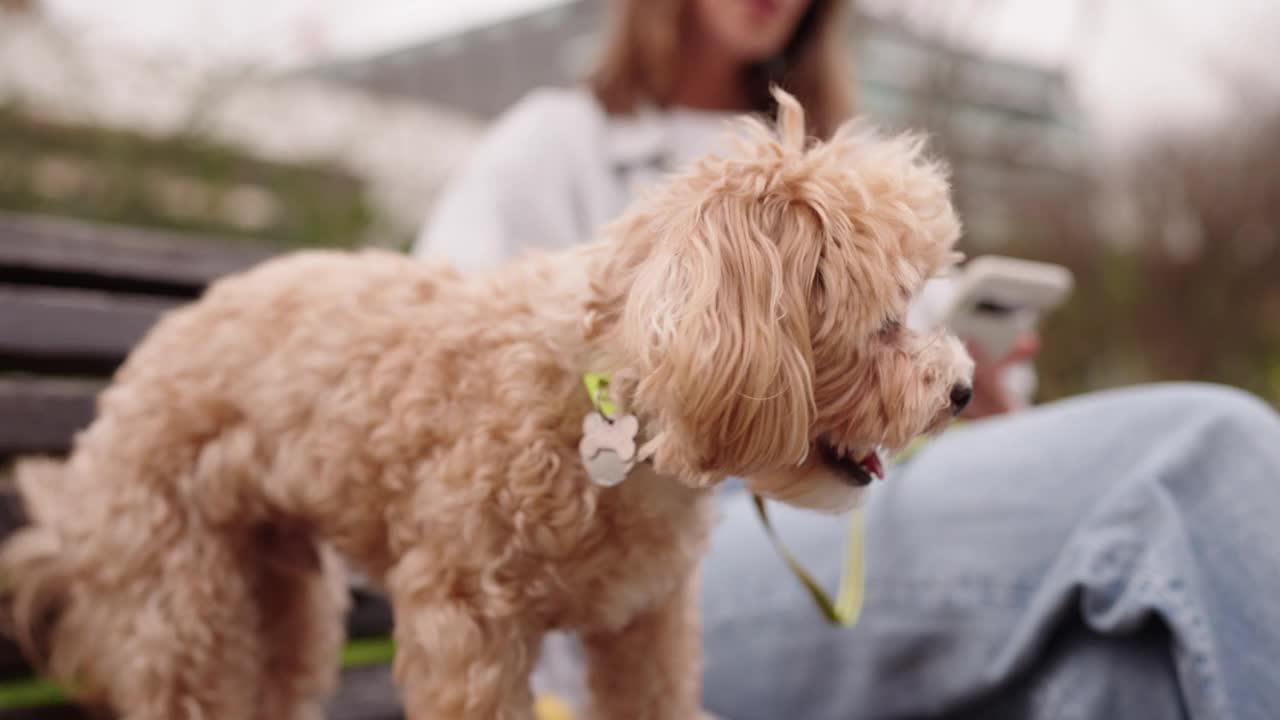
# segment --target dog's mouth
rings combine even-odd
[[[877,448],[866,451],[851,450],[833,443],[826,437],[818,438],[817,445],[822,461],[835,472],[838,477],[849,485],[860,487],[868,486],[875,478],[884,479],[885,473],[880,450]]]

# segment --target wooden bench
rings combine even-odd
[[[0,466],[17,456],[34,454],[61,455],[69,449],[73,435],[92,420],[96,394],[132,348],[165,311],[196,298],[211,280],[261,262],[272,253],[260,248],[129,228],[108,227],[61,219],[0,213]],[[342,687],[330,715],[345,720],[381,720],[401,717],[387,667],[376,664],[344,671]],[[353,586],[353,610],[348,619],[348,636],[367,647],[389,633],[391,618],[388,606],[376,595]],[[0,642],[0,681],[31,675],[14,646]],[[83,717],[65,705],[37,709],[0,711],[0,720]],[[0,496],[0,530],[5,534],[21,521],[20,506],[7,480]]]

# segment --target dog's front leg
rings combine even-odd
[[[534,703],[529,680],[543,633],[517,616],[495,617],[474,604],[441,596],[427,572],[415,573],[404,567],[411,558],[393,573],[389,587],[394,607],[396,652],[394,672],[408,720],[533,720]]]
[[[591,720],[691,720],[700,719],[701,668],[697,585],[697,573],[694,569],[684,583],[661,605],[639,616],[620,631],[585,634],[582,639],[587,656],[589,685],[592,703]]]
[[[396,634],[397,648],[394,669],[408,720],[471,720],[477,718],[500,720],[533,720],[534,701],[529,686],[529,677],[537,651],[537,643],[521,628],[507,622],[486,621],[455,603],[413,609],[404,617],[402,607],[396,607]]]

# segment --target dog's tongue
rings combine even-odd
[[[864,468],[880,479],[884,479],[884,470],[878,452],[872,451],[867,457],[860,461]]]

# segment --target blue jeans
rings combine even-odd
[[[1203,385],[1161,385],[1099,393],[957,428],[934,442],[874,489],[867,508],[867,599],[859,625],[848,631],[827,626],[770,548],[745,494],[730,495],[703,571],[707,709],[730,720],[901,718],[1272,719],[1280,717],[1280,417],[1263,403],[1238,391]],[[777,507],[774,519],[788,543],[832,589],[838,580],[845,521]]]
[[[874,487],[867,508],[867,596],[860,623],[850,630],[829,627],[771,548],[744,492],[725,491],[722,520],[704,565],[705,706],[725,720],[945,718],[1262,720],[1280,718],[1280,417],[1260,401],[1238,391],[1206,385],[1158,385],[1099,393],[953,429]],[[847,521],[772,505],[774,520],[787,543],[831,590],[837,585]],[[542,687],[565,685],[575,660],[572,646],[560,638],[551,641],[539,675]]]

